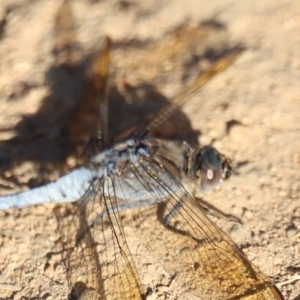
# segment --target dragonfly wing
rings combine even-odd
[[[202,75],[197,78],[189,85],[181,90],[172,100],[171,104],[162,110],[156,115],[151,118],[145,126],[140,126],[134,133],[135,136],[144,136],[150,133],[161,124],[171,116],[178,108],[183,106],[186,103],[198,92],[204,87],[206,83],[233,64],[238,58],[244,49],[242,48],[235,48],[231,53],[224,57],[219,60],[209,68],[209,70]]]
[[[64,253],[69,284],[71,287],[78,282],[84,282],[87,286],[96,290],[99,295],[99,299],[118,300],[139,300],[144,299],[142,293],[139,277],[129,248],[126,239],[125,233],[122,226],[120,215],[113,210],[107,210],[111,203],[116,203],[116,199],[111,191],[112,185],[106,180],[100,180],[94,185],[95,193],[95,197],[87,201],[85,200],[78,206],[75,212],[73,211],[65,216],[60,213],[56,213],[60,227],[60,232],[63,237]],[[106,212],[105,217],[101,218],[95,225],[95,219],[104,212]]]
[[[131,172],[156,200],[160,204],[156,214],[145,215],[143,206],[133,209],[129,209],[131,224],[140,242],[156,257],[159,264],[163,266],[168,273],[175,278],[176,282],[183,288],[184,299],[190,299],[194,297],[201,299],[278,299],[283,299],[273,283],[256,267],[251,263],[232,240],[205,215],[204,211],[194,199],[174,177],[158,163],[153,160],[145,160],[136,165],[131,165]],[[115,190],[121,181],[114,179]]]
[[[88,273],[96,274],[95,278],[96,282],[90,281],[90,285],[97,289],[104,299],[143,299],[143,293],[139,279],[141,269],[137,267],[137,257],[146,255],[141,249],[146,249],[155,259],[157,264],[163,267],[182,289],[181,296],[177,299],[216,299],[283,300],[282,296],[271,281],[256,267],[251,263],[232,240],[205,215],[205,211],[181,184],[171,172],[153,158],[143,158],[137,163],[129,163],[122,174],[112,174],[94,185],[95,195],[100,195],[92,200],[84,201],[79,211],[84,212],[82,225],[76,227],[81,228],[76,237],[77,245],[83,249],[88,246],[87,250],[83,251],[70,269],[76,270],[77,277],[81,266],[100,266]],[[95,257],[96,262],[92,263],[90,257]],[[151,209],[145,207],[148,201]],[[156,211],[153,202],[158,204]],[[92,243],[86,240],[90,236]],[[120,200],[120,193],[124,194]],[[94,256],[86,254],[92,252]],[[78,256],[78,250],[74,252]]]
[[[99,124],[96,127],[98,131],[97,136],[102,150],[107,147],[109,138],[108,133],[108,104],[109,82],[109,71],[110,63],[111,41],[107,36],[104,41],[103,49],[102,51],[95,60],[93,64],[93,72],[92,85],[91,92],[93,93],[93,97],[97,100],[93,102],[95,102],[99,111],[98,120]]]
[[[63,1],[63,2],[56,14],[55,22],[54,27],[55,25],[55,41],[54,52],[55,56],[56,64],[72,64],[76,57],[75,45],[77,42],[77,35],[74,24],[74,19],[73,15],[72,10],[68,1]]]
[[[109,73],[110,61],[111,43],[110,39],[106,36],[92,64],[88,90],[85,100],[83,101],[76,114],[68,125],[68,130],[72,140],[76,141],[78,137],[86,135],[90,132],[90,139],[97,142],[100,150],[104,150],[108,143],[108,104],[109,82]]]

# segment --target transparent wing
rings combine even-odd
[[[202,75],[197,78],[194,82],[182,90],[172,99],[172,103],[156,115],[150,119],[146,125],[139,127],[139,129],[134,132],[134,135],[139,136],[143,136],[148,134],[161,124],[173,114],[178,108],[182,106],[190,100],[195,94],[195,93],[200,91],[203,86],[215,76],[223,71],[235,62],[240,55],[244,49],[242,48],[236,48],[229,54],[215,63],[209,70]]]
[[[55,45],[54,52],[55,56],[56,64],[70,64],[74,63],[76,56],[74,45],[75,46],[77,38],[76,39],[77,34],[74,25],[74,20],[71,8],[68,1],[63,1],[62,4],[56,14],[55,23],[54,22],[55,30]]]
[[[77,113],[68,126],[68,130],[73,140],[76,140],[76,137],[86,134],[87,132],[91,132],[91,140],[97,141],[99,150],[104,150],[108,143],[108,130],[107,126],[108,120],[108,103],[109,81],[109,69],[110,61],[111,41],[107,36],[103,42],[93,62],[91,70],[91,78],[86,99],[82,104]]]
[[[173,176],[156,161],[152,159],[142,161],[137,165],[130,165],[127,174],[127,180],[114,176],[106,180],[106,186],[101,191],[102,197],[96,200],[101,202],[105,211],[105,215],[95,211],[90,202],[88,232],[93,232],[93,240],[99,238],[99,232],[103,232],[105,220],[109,219],[112,235],[108,236],[101,236],[102,244],[105,249],[105,257],[112,247],[114,253],[113,268],[122,278],[123,274],[128,279],[122,281],[132,282],[133,275],[137,276],[135,272],[128,272],[132,265],[132,257],[127,247],[125,227],[131,227],[138,240],[157,260],[182,288],[183,299],[248,299],[283,299],[277,289],[264,274],[255,267],[251,263],[228,236],[211,221],[207,218],[202,209]],[[133,208],[129,208],[126,213],[127,217],[123,216],[123,208],[132,206],[130,198],[124,199],[122,203],[115,197],[116,189],[126,190],[126,184],[130,189],[134,186],[137,191],[141,186],[149,192],[150,198],[148,204],[152,204],[154,198],[159,205],[156,213],[148,214],[144,207],[147,201],[143,200]],[[118,283],[113,277],[108,279],[115,290]],[[126,259],[120,254],[121,252],[126,255]],[[103,265],[101,270],[105,269],[107,265]],[[112,242],[113,247],[109,246]],[[108,240],[113,237],[112,241]]]
[[[107,211],[110,204],[114,199],[105,190],[112,187],[107,185],[107,180],[103,180],[94,185],[98,196],[83,202],[75,211],[71,208],[66,210],[65,206],[59,207],[56,211],[56,215],[58,219],[59,228],[64,246],[63,253],[70,287],[74,287],[78,282],[82,282],[91,288],[95,289],[99,295],[99,299],[119,299],[123,300],[128,299],[134,300],[143,299],[140,281],[131,253],[126,241],[126,236],[121,223],[120,215],[111,212],[99,220],[97,226],[93,226],[95,219],[104,212]]]
[[[205,215],[205,211],[190,194],[188,190],[177,180],[179,171],[170,169],[164,152],[158,150],[153,157],[140,159],[138,163],[128,163],[121,174],[112,174],[103,180],[94,181],[91,186],[93,198],[84,200],[68,223],[68,245],[77,245],[66,253],[71,287],[78,281],[83,281],[89,286],[95,288],[100,295],[100,299],[143,299],[145,295],[141,287],[140,276],[143,270],[137,257],[145,257],[149,252],[155,259],[155,264],[162,266],[181,288],[179,299],[278,299],[283,299],[280,293],[269,279],[247,259],[230,238]],[[65,222],[66,218],[60,218],[58,222]]]

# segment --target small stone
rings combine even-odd
[[[39,205],[35,206],[35,211],[36,215],[44,215],[47,211],[47,207],[44,205]]]
[[[201,135],[200,140],[200,145],[207,145],[211,144],[212,140],[212,138],[208,135]]]
[[[13,67],[16,71],[28,72],[29,71],[32,69],[32,64],[26,61],[21,61],[16,63],[15,63]]]
[[[149,264],[147,267],[148,272],[151,273],[153,273],[158,270],[156,268],[153,264]]]
[[[253,213],[249,210],[246,208],[244,208],[244,214],[243,214],[245,218],[247,218],[249,220],[253,218]]]
[[[11,256],[11,260],[17,262],[15,261],[19,261],[19,255],[15,254],[12,254]]]
[[[291,238],[297,234],[298,230],[296,226],[293,223],[287,227],[286,230],[286,234],[287,238]]]
[[[249,131],[247,127],[240,125],[235,125],[231,127],[229,132],[229,136],[232,142],[237,143],[241,143],[245,141],[248,137],[249,135]]]
[[[20,243],[19,246],[19,252],[22,253],[27,253],[28,251],[28,245],[24,243]]]
[[[280,192],[278,193],[280,197],[286,197],[288,194],[289,193],[285,190],[280,190],[282,191],[278,191]]]
[[[289,188],[290,184],[291,183],[287,180],[286,180],[280,179],[282,180],[278,180],[276,184],[276,187],[282,189],[282,190],[287,189]]]
[[[238,167],[237,169],[240,174],[247,173],[254,169],[255,166],[253,162],[245,162],[245,163]]]

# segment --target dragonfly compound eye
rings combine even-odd
[[[196,155],[194,163],[194,175],[200,182],[201,189],[205,192],[209,192],[218,188],[223,179],[227,175],[224,175],[223,164],[222,158],[219,152],[214,148],[210,146],[206,146],[200,149]]]

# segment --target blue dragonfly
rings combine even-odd
[[[69,285],[74,288],[70,296],[75,298],[80,294],[84,295],[87,290],[82,285],[93,288],[97,293],[97,299],[115,300],[120,299],[146,299],[148,295],[141,284],[140,271],[141,267],[136,261],[136,256],[140,249],[146,249],[177,283],[182,288],[178,299],[283,299],[281,293],[267,276],[251,263],[229,236],[210,220],[209,214],[232,221],[240,221],[233,216],[227,215],[196,197],[196,191],[209,192],[219,188],[223,181],[230,177],[231,170],[230,161],[216,149],[211,146],[194,148],[185,141],[167,141],[153,137],[151,133],[206,84],[209,80],[232,64],[239,55],[239,51],[231,53],[218,61],[204,74],[184,89],[173,99],[172,104],[150,119],[146,123],[117,138],[113,143],[109,143],[108,113],[109,73],[111,45],[110,39],[106,37],[102,48],[93,63],[92,95],[98,110],[98,119],[92,139],[99,151],[90,156],[87,164],[69,172],[55,181],[24,192],[0,197],[0,210],[19,208],[46,203],[79,203],[75,214],[70,215],[63,205],[57,205],[56,213],[66,247],[62,252],[67,265]],[[72,20],[69,4],[65,1],[57,14],[57,20]],[[128,237],[136,242],[130,242]]]

